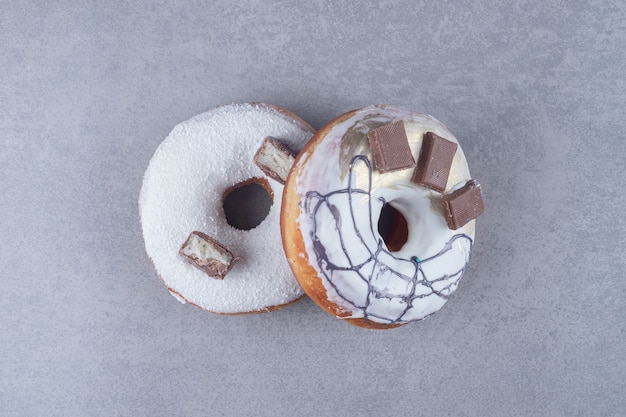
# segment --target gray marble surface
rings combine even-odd
[[[625,242],[626,118],[626,8],[621,1],[342,1],[301,1],[126,2],[0,1],[0,416],[170,416],[375,416],[398,415],[461,416],[621,416],[626,414],[626,246]],[[442,120],[462,142],[474,176],[483,184],[488,212],[479,219],[474,256],[460,289],[442,311],[424,321],[386,332],[357,329],[329,316],[307,299],[272,314],[225,317],[212,315],[178,303],[163,287],[145,253],[136,203],[143,175],[154,150],[175,124],[218,104],[262,100],[288,108],[318,128],[343,112],[375,102],[416,108]]]

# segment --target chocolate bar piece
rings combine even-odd
[[[270,136],[266,137],[261,146],[256,153],[254,157],[254,162],[265,174],[284,185],[288,175],[295,160],[295,156],[292,151]]]
[[[182,246],[179,252],[185,260],[204,272],[209,276],[218,279],[223,279],[234,263],[240,259],[240,257],[236,257],[224,246],[216,240],[201,232],[197,231],[193,231]]]
[[[444,195],[441,200],[443,206],[445,219],[450,229],[455,230],[463,226],[483,213],[485,209],[480,185],[475,180],[469,180],[463,187],[451,193]]]
[[[456,143],[447,140],[431,132],[425,132],[417,166],[413,175],[412,181],[436,191],[443,192],[446,187],[452,162],[458,146]]]
[[[415,162],[408,141],[403,121],[397,121],[369,131],[367,135],[372,152],[375,166],[381,174],[382,173],[415,167]]]

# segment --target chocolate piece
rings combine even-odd
[[[178,252],[183,256],[185,260],[204,272],[209,276],[218,279],[223,279],[234,263],[240,259],[240,257],[236,257],[224,246],[216,240],[201,232],[193,230]]]
[[[458,146],[456,143],[447,140],[431,132],[425,132],[417,166],[413,175],[412,181],[436,191],[443,192],[446,187],[452,162]]]
[[[372,152],[375,166],[381,174],[382,173],[414,167],[415,163],[408,141],[403,121],[397,121],[369,131],[367,135]]]
[[[266,137],[261,146],[256,153],[254,157],[254,162],[265,174],[284,185],[295,159],[294,153],[275,139],[270,136]]]
[[[441,200],[443,206],[445,219],[450,229],[455,230],[463,226],[483,213],[485,209],[480,185],[475,180],[469,180],[463,187],[449,194],[444,195]]]

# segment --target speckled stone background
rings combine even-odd
[[[622,416],[626,414],[626,208],[626,7],[622,1],[328,1],[276,1],[145,1],[0,1],[0,416],[330,416]],[[260,100],[287,107],[318,128],[340,113],[372,103],[386,103],[419,109],[441,119],[460,139],[474,175],[483,185],[488,212],[479,219],[474,257],[460,289],[442,311],[424,321],[385,332],[357,329],[326,315],[307,299],[273,314],[231,317],[214,316],[176,302],[161,284],[144,251],[137,202],[142,176],[155,149],[175,124],[218,104]]]

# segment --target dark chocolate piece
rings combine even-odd
[[[415,162],[408,141],[403,121],[397,121],[369,131],[367,135],[372,152],[375,166],[380,173],[382,173],[415,167]]]
[[[443,206],[445,219],[450,229],[455,230],[463,226],[483,213],[485,209],[480,185],[474,180],[469,180],[463,187],[449,194],[444,195],[441,200]]]
[[[431,132],[425,132],[418,160],[417,167],[414,172],[412,181],[416,183],[437,191],[441,192],[445,191],[452,162],[458,146],[456,143],[447,140]]]
[[[211,277],[218,279],[223,279],[234,263],[238,261],[241,257],[235,256],[224,246],[218,241],[199,231],[193,231],[181,247],[179,252],[184,259]]]
[[[295,156],[293,152],[274,138],[267,136],[253,158],[254,162],[265,174],[284,185],[288,175],[295,160]]]

